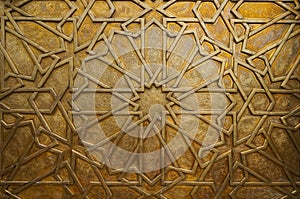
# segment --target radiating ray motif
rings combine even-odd
[[[142,30],[135,35],[129,35],[125,32],[114,32],[109,38],[103,37],[103,45],[99,44],[96,49],[91,51],[89,56],[84,60],[80,74],[74,83],[78,90],[73,95],[74,123],[78,130],[81,139],[87,148],[91,148],[90,152],[99,150],[104,153],[100,158],[110,167],[124,171],[129,171],[142,173],[158,170],[175,162],[189,147],[198,159],[208,153],[219,139],[219,135],[212,130],[227,131],[221,127],[226,107],[226,96],[224,86],[213,85],[220,77],[218,63],[212,62],[204,65],[210,69],[208,70],[199,65],[209,58],[210,54],[197,43],[193,34],[184,31],[180,34],[161,29],[162,25],[156,21],[151,21],[145,25]],[[209,119],[205,120],[208,124],[207,130],[202,127],[204,138],[200,142],[195,140],[199,127],[203,111],[214,111]],[[132,149],[127,151],[117,146],[123,138],[129,143],[128,136],[139,138],[133,141]],[[158,142],[161,147],[159,150],[142,144],[149,138],[153,142]],[[105,129],[106,125],[101,123],[106,120],[110,120],[119,129],[113,133],[111,128]],[[104,93],[111,99],[109,104],[103,108]],[[201,147],[197,152],[191,144],[194,139]],[[184,78],[192,70],[197,76],[193,79]],[[207,95],[202,95],[196,92],[207,86]],[[204,99],[209,100],[206,107],[200,105]],[[111,76],[120,72],[120,77],[114,80]],[[139,161],[139,165],[131,164],[133,160]],[[160,59],[163,54],[165,58],[169,55],[170,59]],[[115,143],[111,142],[112,139],[118,140]],[[110,156],[115,153],[118,158]],[[107,75],[111,78],[106,81]],[[83,92],[90,93],[84,96]],[[209,94],[215,90],[214,95]],[[94,117],[88,118],[92,113]],[[152,150],[144,153],[147,149]],[[171,36],[167,40],[167,35]],[[97,105],[102,102],[102,106]]]
[[[116,198],[120,199],[145,198],[179,199],[184,198],[204,199],[217,198],[300,198],[300,136],[299,132],[300,54],[300,5],[298,0],[209,0],[199,1],[177,0],[4,0],[0,2],[0,75],[0,198],[98,198]]]

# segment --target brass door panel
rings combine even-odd
[[[98,199],[106,198],[125,199],[142,198],[181,199],[192,198],[196,199],[225,198],[249,199],[262,198],[300,198],[300,100],[300,4],[298,0],[275,1],[271,0],[208,0],[200,1],[178,0],[131,0],[0,0],[1,25],[0,30],[0,88],[0,198],[45,199],[83,198]]]

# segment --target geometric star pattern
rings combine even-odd
[[[130,1],[100,0],[8,0],[0,2],[0,62],[0,198],[151,198],[171,199],[176,198],[300,198],[300,104],[300,3],[296,0],[275,1],[271,0],[207,0],[201,1],[177,0],[134,0]],[[181,135],[180,143],[187,148],[173,161],[156,170],[141,172],[141,167],[131,165],[147,165],[144,160],[117,156],[112,146],[106,147],[107,141],[129,152],[153,151],[166,146],[176,135]],[[131,118],[138,126],[155,135],[144,139],[124,134],[124,128],[129,129],[126,118]],[[153,117],[147,107],[157,98],[156,102],[164,105],[166,114]],[[200,124],[186,133],[180,130],[185,121],[185,116]],[[116,109],[112,105],[113,100],[123,101],[128,109],[124,119],[123,108]],[[161,153],[160,160],[168,161],[175,152],[171,148]],[[115,169],[101,158],[110,158],[125,164]],[[86,110],[82,107],[91,97],[95,99],[93,110]],[[103,130],[106,139],[97,134],[100,129],[93,129],[93,122]],[[205,141],[211,137],[218,137],[208,146]],[[214,100],[224,101],[224,107],[218,107],[221,103],[214,104]],[[194,96],[189,102],[184,101],[186,96]],[[198,106],[189,109],[192,100]],[[122,81],[127,82],[126,87],[129,91],[124,90]],[[125,121],[121,129],[118,120]],[[185,88],[184,80],[191,87]],[[195,130],[194,136],[189,135]]]

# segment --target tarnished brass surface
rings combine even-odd
[[[100,199],[104,198],[125,199],[141,198],[182,199],[193,198],[197,199],[224,198],[251,199],[300,198],[300,103],[300,5],[298,0],[238,0],[193,1],[133,0],[0,0],[1,25],[0,30],[0,91],[0,198],[48,199],[81,198]]]

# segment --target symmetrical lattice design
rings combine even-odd
[[[130,1],[98,0],[10,0],[0,2],[1,25],[0,30],[1,91],[0,96],[0,198],[179,198],[300,198],[300,136],[299,132],[300,54],[300,5],[298,1],[287,0],[283,1],[241,1],[217,0],[213,1],[161,0]]]

